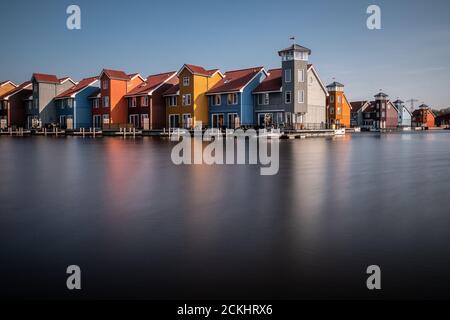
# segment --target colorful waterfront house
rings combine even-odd
[[[210,127],[219,128],[225,127],[230,128],[234,128],[242,126],[254,126],[254,113],[253,90],[266,78],[267,73],[263,67],[254,67],[252,68],[229,71],[225,73],[223,78],[211,89],[207,93],[208,99]]]
[[[125,95],[132,91],[136,87],[144,83],[145,79],[137,73],[131,74],[127,74],[123,71],[107,69],[103,69],[99,77],[100,81],[100,103],[92,109],[93,119],[93,123],[95,127],[114,128],[125,127],[128,123],[128,107]],[[96,99],[91,99],[92,103],[95,103]]]
[[[134,128],[139,128],[147,130],[160,130],[166,128],[166,103],[163,94],[173,87],[178,84],[178,79],[176,71],[172,71],[148,76],[145,82],[139,85],[132,90],[125,96],[127,100],[128,104],[129,123],[133,124]]]
[[[406,128],[411,127],[412,117],[411,113],[406,106],[405,106],[403,101],[399,99],[393,102],[393,103],[397,109],[398,113],[398,126],[401,128]]]
[[[72,87],[76,84],[73,80],[68,77],[58,79],[55,75],[34,73],[31,79],[33,94],[33,106],[32,110],[26,110],[27,122],[27,127],[29,128],[49,125],[57,123],[56,110],[54,100],[56,96]]]
[[[90,95],[99,89],[99,82],[98,77],[90,77],[82,80],[74,86],[55,97],[55,102],[57,118],[60,128],[68,129],[91,128],[92,126],[92,111],[91,104],[89,100]]]
[[[346,97],[344,90],[344,85],[338,82],[333,82],[327,86],[327,90],[329,95],[327,98],[327,124],[329,128],[350,128],[351,124],[351,106]]]
[[[355,126],[355,120],[357,120],[357,126],[367,130],[393,129],[398,127],[398,111],[395,105],[388,99],[388,95],[382,92],[380,92],[373,97],[375,97],[375,101],[359,101],[351,103],[352,109],[352,126]]]
[[[218,69],[207,70],[202,67],[189,64],[185,64],[178,72],[179,85],[170,89],[163,95],[166,100],[167,127],[172,128],[192,128],[199,125],[207,126],[209,119],[207,91],[213,88],[224,76]]]
[[[435,127],[435,116],[430,107],[425,104],[419,105],[419,109],[415,110],[412,115],[412,126],[415,127],[421,127],[425,129]]]
[[[317,72],[312,64],[308,64],[308,60],[311,53],[310,49],[295,44],[278,52],[282,62],[282,68],[269,70],[269,74],[253,92],[254,96],[255,124],[259,126],[271,127],[272,126],[279,126],[297,129],[320,129],[326,127],[326,99],[328,93]]]
[[[27,81],[14,88],[13,90],[8,91],[0,96],[0,127],[4,129],[8,127],[24,128],[26,123],[25,119],[25,109],[32,109],[32,101],[30,97],[32,93],[32,85],[30,81]]]

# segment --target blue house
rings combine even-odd
[[[57,120],[59,124],[60,128],[66,129],[93,128],[91,102],[88,97],[99,89],[99,82],[98,77],[92,77],[81,80],[78,84],[55,97],[55,101]]]
[[[252,91],[264,80],[267,75],[264,67],[256,67],[246,69],[230,71],[226,72],[221,80],[211,89],[207,92],[208,100],[209,122],[210,127],[217,128],[235,128],[243,126],[253,126],[255,122],[254,115],[254,107]]]
[[[397,99],[397,100],[393,102],[398,111],[398,126],[401,127],[411,127],[412,121],[412,117],[411,113],[401,100]]]

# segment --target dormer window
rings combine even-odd
[[[184,76],[186,77],[183,77],[183,86],[189,86],[190,82],[190,78],[188,76]]]
[[[105,91],[106,90],[109,88],[109,81],[105,79],[105,80],[102,81],[102,87]]]

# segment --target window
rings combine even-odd
[[[188,76],[184,76],[186,77],[183,77],[183,86],[189,86],[190,82],[190,78]]]
[[[334,114],[334,107],[330,107],[330,114]]]
[[[291,69],[286,69],[285,72],[285,81],[286,83],[290,83],[291,81]]]
[[[298,93],[298,103],[304,103],[304,90],[299,90]]]
[[[65,107],[65,105],[64,100],[58,100],[57,104],[60,108],[62,111]]]
[[[334,103],[334,96],[330,96],[330,103]]]
[[[214,100],[213,103],[216,107],[217,106],[221,105],[221,95],[214,95],[213,99]]]
[[[109,114],[103,114],[103,123],[105,124],[109,124]]]
[[[148,105],[148,96],[144,96],[142,97],[141,98],[141,106],[143,106],[147,107]]]
[[[167,99],[167,104],[172,107],[177,105],[177,97],[175,96],[169,96]]]
[[[99,100],[97,99],[93,99],[93,106],[94,108],[98,108],[99,106]]]
[[[338,96],[338,103],[341,103],[341,96]]]
[[[383,111],[382,113],[382,117],[385,117],[385,112]]]
[[[258,105],[268,105],[269,103],[269,93],[263,93],[258,95]]]
[[[105,108],[109,107],[109,96],[104,96],[103,99],[103,107]]]
[[[68,107],[71,108],[73,107],[73,100],[72,99],[68,99],[67,102]]]
[[[102,87],[105,91],[106,90],[109,88],[109,81],[105,79],[105,80],[102,81]]]
[[[182,97],[182,105],[185,106],[190,106],[191,104],[191,94],[184,94]]]
[[[298,72],[298,82],[304,82],[304,71],[303,69],[299,69]]]
[[[341,109],[339,106],[337,109],[337,114],[341,114]]]
[[[34,108],[37,109],[39,108],[39,103],[38,98],[35,98],[34,101]]]
[[[285,94],[285,102],[286,104],[290,104],[291,102],[291,91],[286,91]]]
[[[230,93],[232,94],[228,94],[228,96],[227,101],[228,105],[236,105],[238,103],[237,98],[237,93]]]
[[[132,97],[130,102],[131,102],[130,106],[132,107],[136,107],[136,97]]]

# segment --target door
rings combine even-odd
[[[94,128],[101,128],[102,124],[102,119],[101,115],[94,115],[93,118],[93,122]]]
[[[186,129],[190,129],[192,126],[192,121],[191,114],[183,114],[183,127]]]
[[[139,128],[139,116],[138,114],[134,114],[129,116],[129,121],[133,126],[135,128]]]
[[[228,128],[234,129],[235,128],[239,126],[239,121],[237,113],[232,113],[228,114]]]
[[[219,128],[223,127],[224,121],[224,115],[222,114],[212,114],[212,128]]]
[[[169,114],[169,128],[178,128],[179,126],[179,119],[180,119],[179,115],[175,114],[171,114],[170,116]]]

